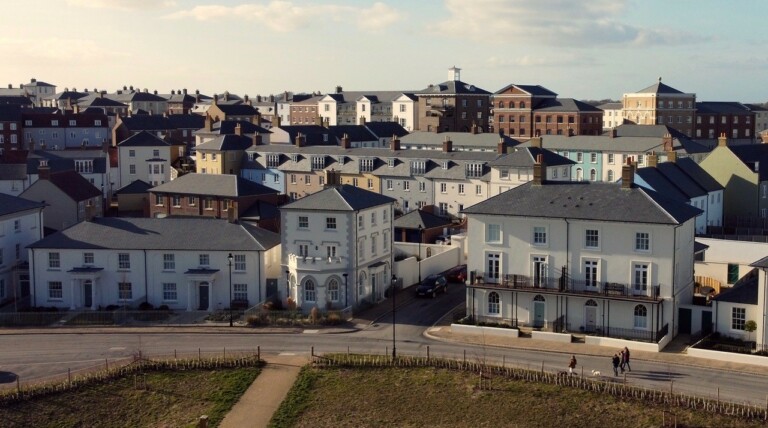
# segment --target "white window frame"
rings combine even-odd
[[[744,331],[744,327],[746,322],[746,307],[732,307],[731,316],[731,331]]]
[[[650,232],[644,231],[635,232],[634,245],[634,252],[640,252],[647,253],[651,252],[651,236]],[[644,249],[642,243],[646,244]]]
[[[118,253],[118,270],[130,270],[131,266],[130,259],[130,254],[128,253]]]
[[[48,281],[48,301],[63,301],[63,281]]]
[[[133,299],[132,286],[132,282],[118,282],[118,301],[124,302],[126,301],[130,301]]]
[[[163,254],[163,271],[175,271],[175,255],[171,253],[167,253]]]
[[[596,228],[587,228],[584,232],[584,237],[583,248],[591,250],[600,250],[600,230]],[[596,240],[596,245],[589,245],[592,237]],[[589,232],[595,232],[593,234]]]
[[[494,243],[498,244],[502,243],[502,229],[501,224],[491,223],[487,224],[486,223],[485,240],[486,243]]]
[[[234,254],[234,258],[233,269],[236,272],[244,272],[247,270],[246,255],[244,254]]]
[[[548,228],[545,226],[534,226],[532,232],[532,239],[531,241],[532,245],[544,247],[548,246]],[[539,237],[543,237],[543,240],[538,239]]]
[[[176,283],[162,283],[163,291],[163,295],[162,302],[176,302],[178,299],[178,291]]]

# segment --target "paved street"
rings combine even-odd
[[[237,352],[254,352],[259,346],[263,355],[292,355],[309,357],[312,346],[317,353],[346,352],[390,354],[392,344],[391,310],[382,306],[370,313],[382,315],[372,324],[360,324],[361,329],[341,334],[328,334],[329,330],[292,330],[288,333],[265,333],[266,330],[224,327],[77,329],[38,331],[33,334],[4,331],[0,335],[0,385],[14,386],[16,374],[25,382],[66,375],[67,371],[106,365],[105,361],[113,361],[140,353],[151,356],[173,356],[175,351],[179,356],[210,355]],[[579,367],[589,376],[592,369],[600,370],[604,379],[624,382],[624,378],[613,378],[608,356],[616,350],[577,344],[538,343],[529,339],[507,340],[503,343],[489,338],[468,338],[449,333],[448,326],[440,325],[430,329],[444,314],[463,301],[464,296],[459,286],[452,286],[448,293],[433,299],[414,299],[403,291],[398,297],[396,342],[398,354],[425,355],[429,346],[430,355],[469,359],[508,365],[553,371],[565,369],[570,353],[578,353]],[[764,369],[751,366],[713,364],[709,361],[671,353],[651,354],[637,351],[632,362],[632,373],[628,373],[626,381],[639,386],[669,389],[700,395],[716,397],[719,387],[720,398],[765,405],[768,392],[768,377]],[[431,338],[424,334],[429,329]]]

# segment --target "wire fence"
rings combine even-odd
[[[509,364],[503,359],[501,365],[493,364],[480,358],[467,360],[466,350],[463,358],[455,359],[431,356],[427,346],[427,356],[400,355],[395,358],[388,355],[334,354],[319,355],[312,350],[311,356],[312,364],[316,367],[418,368],[423,367],[437,368],[474,373],[478,374],[478,389],[491,389],[491,379],[497,377],[512,380],[550,384],[610,395],[623,400],[631,400],[661,404],[671,407],[754,420],[768,421],[768,398],[764,406],[760,405],[721,400],[717,389],[718,398],[712,398],[674,391],[674,381],[670,381],[668,390],[648,388],[627,383],[626,374],[616,382],[602,377],[599,373],[591,378],[583,373],[572,375],[564,370],[554,370],[547,368],[543,362],[540,368],[521,367],[513,362]]]

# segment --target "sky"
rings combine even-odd
[[[760,0],[333,0],[44,0],[4,1],[0,19],[0,85],[18,85],[33,78],[64,88],[114,90],[126,85],[163,93],[182,88],[210,95],[226,91],[253,96],[289,91],[329,93],[338,85],[349,91],[384,90],[419,90],[448,79],[448,67],[461,67],[461,80],[494,93],[510,83],[542,85],[568,99],[616,99],[661,81],[679,90],[696,94],[699,101],[768,102],[768,26],[763,22],[768,13],[768,1]]]

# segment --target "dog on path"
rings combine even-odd
[[[601,377],[601,372],[598,370],[592,370],[591,372],[593,377]]]

